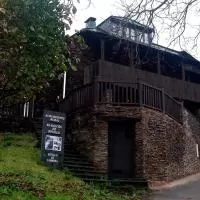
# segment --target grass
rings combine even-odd
[[[3,200],[138,200],[142,195],[138,195],[134,188],[132,194],[121,194],[108,190],[104,186],[92,185],[85,184],[84,182],[77,178],[72,176],[69,171],[65,170],[61,171],[48,168],[42,165],[40,161],[40,154],[39,150],[35,148],[36,141],[33,135],[29,134],[11,134],[7,133],[4,137],[3,141],[0,142],[0,199]]]

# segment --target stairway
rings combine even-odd
[[[29,119],[27,118],[17,116],[13,115],[14,116],[9,115],[11,116],[0,116],[0,130],[4,132],[27,132],[32,130],[32,124],[31,124]]]
[[[106,180],[103,174],[103,173],[100,172],[95,170],[94,166],[93,168],[91,161],[90,163],[87,158],[79,153],[75,151],[72,144],[65,144],[64,159],[64,167],[67,167],[69,170],[75,176],[79,177],[86,182],[105,182]]]
[[[82,179],[84,181],[90,183],[108,183],[113,186],[114,185],[115,187],[127,185],[147,186],[147,182],[145,179],[141,178],[121,179],[109,179],[101,172],[96,170],[88,159],[88,158],[83,155],[82,155],[76,151],[72,144],[66,141],[65,144],[64,153],[64,157],[63,166],[69,170],[73,175],[78,177]],[[42,129],[42,125],[43,121],[42,118],[34,118],[33,123],[37,138],[38,142],[38,147],[39,147],[41,143]]]
[[[34,127],[34,130],[36,134],[37,140],[37,146],[40,147],[42,136],[42,130],[43,122],[43,118],[34,118],[32,122]]]
[[[147,187],[147,182],[145,179],[141,178],[120,179],[108,179],[103,172],[96,171],[91,162],[89,162],[87,158],[79,153],[75,151],[72,144],[65,144],[64,163],[64,167],[67,167],[71,173],[75,176],[80,177],[83,181],[91,183],[91,182],[100,183],[108,183],[113,186],[118,187],[119,185],[119,187],[127,185],[131,185],[138,186]]]

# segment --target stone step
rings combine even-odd
[[[83,179],[105,179],[105,177],[101,174],[96,174],[91,172],[89,173],[80,173],[76,172],[78,173],[73,173],[74,175]]]
[[[128,179],[112,179],[96,178],[83,178],[84,181],[90,183],[106,183],[110,184],[110,187],[114,187],[113,186],[116,188],[122,189],[122,185],[123,186],[133,185],[135,187],[139,187],[141,186],[144,190],[144,188],[148,188],[148,185],[146,180],[141,178],[141,179],[136,178]]]
[[[105,173],[98,171],[93,170],[95,169],[84,169],[86,168],[74,169],[73,168],[69,170],[73,173],[74,172],[86,173],[90,173],[103,175]]]
[[[83,181],[87,183],[107,183],[107,180],[106,179],[92,178],[83,178]]]
[[[65,154],[64,157],[65,160],[74,160],[74,161],[78,160],[76,161],[80,160],[84,161],[88,161],[88,159],[84,157],[82,157],[79,155],[69,154]]]
[[[81,165],[83,166],[70,164],[68,163],[64,163],[64,167],[67,167],[70,171],[71,169],[74,170],[84,169],[87,170],[91,170],[95,171],[95,168],[92,166],[87,166]]]
[[[75,160],[68,160],[64,159],[64,164],[69,164],[81,166],[92,166],[92,163],[88,162],[89,161]]]

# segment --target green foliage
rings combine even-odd
[[[76,11],[72,1],[67,1],[67,5],[60,2],[60,0],[0,0],[0,70],[1,74],[0,81],[0,88],[4,89],[0,97],[2,99],[14,95],[15,98],[33,97],[37,93],[41,91],[44,87],[48,86],[49,82],[57,78],[60,73],[67,71],[70,67],[74,68],[79,60],[77,56],[71,52],[71,39],[65,33],[72,23],[72,16]],[[81,41],[77,37],[76,41]]]
[[[47,168],[40,164],[40,154],[39,150],[34,147],[36,142],[34,138],[31,134],[22,134],[20,135],[6,134],[4,141],[0,145],[0,194],[1,200],[10,200],[14,199],[19,200],[107,200],[138,200],[140,196],[136,196],[135,193],[133,195],[123,194],[118,194],[107,189],[102,186],[88,185],[83,182],[79,179],[74,177],[69,173],[67,169],[62,171]]]

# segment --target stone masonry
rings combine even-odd
[[[200,158],[197,157],[196,144],[200,144],[200,124],[197,118],[191,113],[188,110],[184,109],[183,116],[183,124],[180,124],[170,117],[158,111],[143,107],[132,107],[120,106],[101,105],[97,106],[89,112],[83,112],[76,115],[72,121],[74,125],[72,129],[74,143],[76,144],[77,149],[88,157],[93,163],[97,170],[101,171],[102,173],[107,174],[108,170],[108,120],[133,119],[135,130],[133,134],[135,134],[135,156],[136,164],[135,169],[136,177],[142,177],[148,180],[149,184],[158,185],[183,177],[200,172]]]

